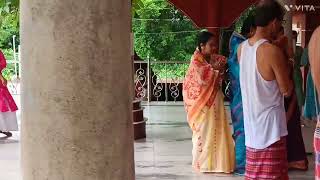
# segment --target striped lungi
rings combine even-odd
[[[287,159],[286,142],[286,138],[282,138],[279,141],[264,149],[260,150],[247,147],[246,156],[246,167],[245,180],[266,180],[270,179],[283,180],[288,180],[288,164]]]
[[[320,180],[320,129],[319,125],[317,125],[314,135],[314,143],[315,159],[315,180]]]

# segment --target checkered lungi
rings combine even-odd
[[[264,149],[260,150],[247,147],[246,167],[245,180],[266,180],[270,179],[283,180],[289,180],[288,173],[288,164],[287,159],[286,142],[286,138],[282,138],[279,141]]]
[[[315,159],[315,180],[320,180],[320,128],[318,124],[314,134],[314,143]]]

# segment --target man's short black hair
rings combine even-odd
[[[263,0],[262,2],[257,5],[255,12],[255,25],[260,27],[264,27],[268,25],[269,23],[275,19],[282,21],[285,13],[284,10],[284,8],[275,0]]]

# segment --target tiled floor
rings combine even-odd
[[[191,141],[191,132],[186,123],[186,119],[183,107],[177,104],[174,106],[154,106],[146,107],[145,112],[145,116],[149,118],[147,130],[148,139],[135,142],[136,174],[136,179],[139,180],[214,180],[239,180],[244,178],[238,176],[219,174],[199,174],[192,171],[191,164],[191,150],[192,146]],[[299,180],[313,180],[313,163],[310,163],[311,169],[307,172],[290,172],[290,179]],[[309,151],[313,149],[310,145],[312,138],[312,129],[306,127],[304,130],[309,141],[306,143]],[[310,162],[312,162],[312,156],[310,156]]]
[[[239,180],[244,178],[230,175],[216,174],[198,174],[193,172],[191,168],[191,132],[186,123],[186,119],[183,107],[176,103],[175,106],[154,106],[146,107],[145,112],[145,116],[149,118],[147,129],[148,138],[145,140],[137,141],[135,145],[136,171],[136,179],[139,180]],[[13,138],[6,140],[0,138],[0,180],[21,180],[20,163],[20,154],[19,133],[15,133]],[[312,166],[308,172],[291,172],[290,175],[292,180],[313,180],[313,170]],[[312,150],[311,142],[312,138],[312,128],[307,128],[304,128],[306,142],[308,149]],[[312,155],[310,158],[310,162],[312,162]]]
[[[21,180],[20,165],[20,160],[19,162],[20,157],[20,153],[19,148],[20,150],[19,144],[19,140],[18,142],[19,137],[15,133],[15,137],[8,140],[0,139],[0,180]]]

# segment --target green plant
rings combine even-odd
[[[5,56],[7,60],[13,60],[13,50],[12,37],[16,35],[15,42],[17,44],[19,44],[19,0],[0,0],[0,48]],[[7,68],[2,71],[4,77],[10,80],[15,73],[15,65],[8,62],[7,67]],[[17,69],[19,68],[17,64]]]
[[[241,30],[243,26],[244,21],[250,16],[254,16],[254,12],[255,6],[252,6],[250,7],[242,13],[238,19],[235,24],[235,31],[239,33],[241,33]]]
[[[156,61],[166,61],[170,60],[179,61],[186,61],[190,60],[192,54],[195,49],[196,44],[195,41],[198,30],[194,26],[192,22],[165,0],[153,1],[155,0],[140,0],[140,4],[138,9],[136,9],[133,18],[134,46],[135,50],[139,56],[143,59],[149,58]]]
[[[136,53],[144,60],[150,59],[152,61],[178,61],[189,62],[196,46],[196,37],[200,30],[195,27],[191,20],[165,0],[133,0],[132,3],[133,9],[132,28],[134,35],[134,48]],[[253,7],[249,7],[232,26],[233,27],[221,30],[220,49],[220,53],[228,57],[229,49],[228,47],[229,43],[229,38],[234,30],[240,32],[244,21],[253,11]],[[183,77],[187,69],[188,63],[184,64],[178,64],[172,65],[156,64],[152,65],[153,71],[161,78],[168,78]]]

